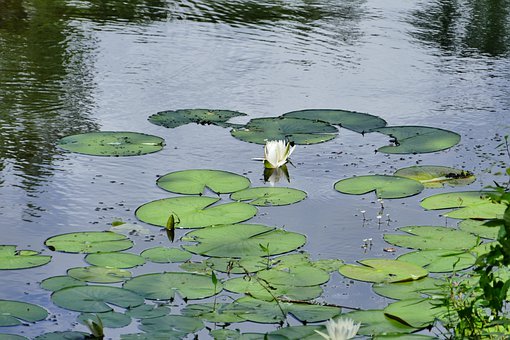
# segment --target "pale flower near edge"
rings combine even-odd
[[[340,318],[336,320],[331,319],[326,322],[327,335],[319,331],[315,330],[315,332],[322,336],[324,338],[328,340],[346,340],[355,337],[361,325],[360,323],[355,324],[353,319],[347,318]]]
[[[273,141],[266,141],[264,148],[264,164],[266,168],[277,168],[287,163],[288,159],[296,147],[291,143],[289,143],[283,140],[275,140]]]

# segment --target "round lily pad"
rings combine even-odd
[[[189,304],[181,310],[182,315],[186,316],[200,319],[205,320],[209,322],[220,323],[226,323],[241,322],[246,320],[239,316],[233,311],[228,308],[232,305],[225,303],[204,303],[202,304]]]
[[[423,328],[433,324],[436,319],[441,319],[447,312],[445,306],[441,306],[441,302],[433,300],[429,298],[423,298],[419,299],[410,299],[398,301],[387,306],[384,310],[385,315],[391,318],[399,321],[411,327],[419,328]]]
[[[230,126],[227,122],[230,119],[239,116],[245,116],[246,114],[241,112],[226,110],[195,109],[194,109],[182,109],[178,110],[174,110],[162,111],[150,116],[148,119],[153,124],[170,128],[174,128],[191,123],[202,124],[200,125],[211,124],[222,126]]]
[[[4,333],[0,333],[0,340],[28,340],[28,338],[19,335]]]
[[[459,250],[467,250],[477,245],[478,241],[474,235],[458,230],[446,227],[424,226],[406,226],[398,229],[407,233],[407,235],[401,234],[385,234],[384,237],[385,241],[398,246],[415,249],[436,249]]]
[[[39,255],[38,251],[26,250],[16,250],[16,246],[12,245],[0,245],[0,270],[17,269],[22,269],[35,267],[45,265],[51,261],[51,256],[43,255]]]
[[[120,328],[128,326],[131,322],[131,317],[125,314],[113,311],[98,313],[94,314],[90,313],[83,313],[79,315],[77,320],[82,324],[86,325],[86,321],[89,320],[95,321],[100,320],[102,325],[107,328]]]
[[[244,189],[250,186],[250,182],[248,178],[234,173],[217,170],[204,170],[199,169],[195,170],[186,170],[169,173],[161,177],[157,180],[157,185],[162,188],[168,191],[181,194],[202,194],[206,188],[217,194],[230,193]]]
[[[216,226],[190,232],[182,238],[184,241],[199,242],[194,245],[184,245],[183,248],[193,253],[215,257],[230,257],[239,258],[247,256],[267,256],[285,253],[297,249],[306,243],[306,237],[300,234],[257,224],[237,224],[233,225]]]
[[[48,316],[48,312],[43,308],[37,305],[29,303],[17,301],[7,300],[0,300],[0,326],[15,326],[20,325],[24,322],[21,321],[30,322],[34,322],[44,320]]]
[[[471,172],[444,166],[410,166],[412,167],[403,168],[398,170],[393,174],[396,176],[404,177],[419,181],[427,188],[440,188],[446,185],[451,186],[463,186],[468,185],[474,182],[476,178]]]
[[[391,137],[391,145],[380,147],[377,151],[390,154],[405,154],[428,153],[447,149],[459,143],[461,138],[460,135],[454,132],[437,128],[421,126],[393,126],[391,127],[385,127],[374,129],[373,131],[385,134]]]
[[[143,251],[141,254],[144,258],[152,262],[158,263],[162,263],[185,262],[192,258],[192,254],[188,252],[178,248],[160,247],[155,247]]]
[[[422,184],[418,181],[402,177],[385,175],[368,175],[364,176],[357,176],[341,180],[335,183],[334,188],[341,193],[358,195],[368,193],[374,191],[376,192],[377,197],[386,199],[407,197],[415,195],[421,192],[424,188]]]
[[[131,272],[123,269],[113,268],[100,267],[96,266],[88,266],[86,267],[78,267],[69,269],[67,272],[69,276],[82,281],[98,283],[109,283],[122,282],[131,277]]]
[[[61,276],[56,276],[43,280],[40,285],[43,289],[51,291],[56,291],[65,288],[77,286],[84,286],[88,284],[82,281],[66,275]]]
[[[76,331],[55,331],[57,332],[52,332],[43,334],[36,337],[35,340],[64,340],[62,339],[69,340],[89,340],[90,338],[90,334],[88,333]]]
[[[179,315],[167,315],[161,317],[146,319],[142,319],[140,329],[145,332],[153,336],[150,338],[161,338],[162,336],[166,339],[183,339],[187,334],[194,333],[205,327],[202,321],[196,318]]]
[[[468,232],[483,238],[495,240],[497,238],[500,228],[496,226],[485,226],[486,221],[482,220],[465,219],[460,222],[457,226],[463,231]]]
[[[257,187],[253,188],[250,188],[235,192],[230,196],[232,200],[241,201],[249,201],[250,204],[257,206],[277,206],[293,204],[305,199],[307,195],[306,192],[297,189],[280,187]]]
[[[357,322],[361,322],[361,326],[357,333],[361,335],[370,335],[400,333],[409,333],[417,330],[417,328],[412,327],[386,316],[382,310],[362,310],[360,311],[356,311],[343,314],[343,316],[350,318]]]
[[[171,309],[169,307],[162,305],[154,305],[144,304],[133,308],[129,308],[126,312],[126,314],[133,318],[141,319],[158,317],[170,314]]]
[[[426,277],[419,280],[415,280],[406,282],[390,283],[375,283],[372,287],[375,293],[385,297],[398,300],[419,298],[444,295],[445,291],[444,287],[446,282],[437,278]]]
[[[325,122],[306,120],[308,119],[290,118],[275,117],[273,118],[258,118],[250,120],[246,126],[231,131],[232,136],[243,141],[259,144],[264,144],[269,140],[286,140],[298,144],[314,144],[328,141],[336,137],[338,130],[333,126]]]
[[[423,250],[407,253],[398,257],[399,260],[401,260],[416,264],[425,268],[430,272],[435,273],[458,271],[461,270],[466,269],[474,265],[476,258],[471,253],[467,252],[438,249],[433,249],[429,250]]]
[[[120,307],[127,308],[135,307],[144,303],[144,299],[137,294],[129,290],[116,287],[93,285],[80,286],[65,288],[54,292],[51,296],[53,303],[63,308],[75,311],[94,313],[106,312],[114,310],[107,304],[112,304]]]
[[[52,250],[57,251],[73,253],[85,253],[108,252],[112,252],[124,250],[131,248],[134,244],[126,236],[112,232],[105,231],[103,232],[93,232],[80,232],[57,235],[46,240],[45,245]]]
[[[428,275],[428,271],[417,265],[399,260],[379,259],[368,259],[366,260],[358,261],[362,266],[347,264],[339,268],[339,272],[345,276],[356,280],[372,282],[399,282],[417,280]]]
[[[146,154],[160,151],[164,145],[164,139],[156,136],[133,132],[102,131],[104,132],[94,132],[74,135],[65,137],[59,140],[58,145],[61,148],[73,152],[90,155],[101,156],[133,156]]]
[[[286,113],[282,116],[286,117],[301,118],[326,122],[332,125],[338,125],[344,128],[360,133],[367,133],[374,129],[386,126],[386,121],[379,117],[365,113],[344,110],[332,109],[308,109],[306,110],[294,111]]]
[[[226,257],[211,258],[207,259],[205,263],[207,267],[208,267],[216,271],[228,273],[239,274],[251,273],[259,271],[267,268],[268,262],[267,258],[256,256],[247,256],[242,258],[224,258]]]
[[[85,261],[90,264],[96,266],[102,267],[117,268],[130,268],[143,265],[145,263],[145,259],[138,255],[129,253],[113,252],[107,253],[95,253],[89,254],[85,257]]]
[[[144,222],[158,226],[165,227],[170,216],[174,214],[175,228],[200,228],[215,225],[237,223],[251,218],[257,213],[257,209],[249,204],[236,202],[211,206],[219,200],[219,198],[192,196],[194,197],[177,197],[158,200],[147,203],[139,207],[135,213],[138,219]]]

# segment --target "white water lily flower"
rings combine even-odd
[[[292,143],[288,143],[283,140],[276,140],[272,141],[267,141],[264,150],[264,161],[265,167],[270,168],[277,168],[287,163],[289,157],[292,153],[295,147]]]
[[[340,318],[336,320],[331,319],[326,322],[326,327],[328,334],[325,334],[319,331],[315,330],[319,335],[328,340],[344,340],[353,338],[357,333],[361,325],[360,323],[355,324],[353,319],[348,318]]]

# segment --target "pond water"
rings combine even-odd
[[[415,2],[359,0],[336,1],[160,0],[49,0],[4,0],[0,4],[0,243],[55,255],[50,265],[18,271],[2,271],[0,299],[26,301],[45,306],[56,318],[29,326],[9,327],[0,331],[33,337],[47,331],[86,328],[74,325],[76,314],[51,305],[48,292],[38,287],[38,282],[53,275],[64,275],[67,268],[85,265],[82,255],[61,255],[45,248],[44,240],[57,234],[89,230],[107,230],[114,219],[135,223],[134,209],[151,200],[173,196],[154,185],[158,176],[172,171],[197,168],[225,170],[246,175],[254,185],[263,185],[263,164],[251,159],[263,156],[263,147],[234,139],[226,128],[191,124],[170,130],[147,122],[147,117],[159,111],[186,108],[232,109],[249,115],[233,120],[245,124],[250,118],[278,116],[289,111],[312,108],[337,108],[370,113],[382,117],[391,125],[427,125],[455,131],[463,137],[460,144],[450,150],[420,155],[385,155],[373,151],[388,142],[386,135],[362,135],[343,129],[334,141],[295,148],[290,169],[290,186],[308,192],[308,199],[292,206],[262,208],[250,222],[279,226],[308,236],[304,249],[313,259],[337,258],[349,263],[365,258],[393,258],[405,251],[386,253],[382,234],[405,225],[453,225],[457,222],[421,208],[418,201],[439,191],[429,189],[406,200],[384,200],[383,223],[376,220],[381,207],[373,194],[361,196],[343,195],[332,189],[338,179],[370,173],[390,174],[399,168],[419,164],[445,165],[472,171],[479,177],[468,189],[476,190],[499,180],[505,155],[495,148],[510,129],[510,5],[508,1],[419,1]],[[137,157],[113,158],[72,154],[56,148],[56,142],[66,135],[97,130],[136,131],[164,137],[167,145],[161,152]],[[336,273],[325,287],[325,302],[366,309],[384,307],[389,301],[372,293],[369,284],[351,281]],[[145,225],[154,237],[136,236],[134,252],[156,245],[169,245],[165,235],[156,227]],[[122,330],[107,330],[110,337],[138,331],[134,323]],[[246,330],[262,331],[273,327],[246,323]],[[373,247],[365,251],[362,247],[365,238],[373,238]],[[147,266],[135,273],[162,267]],[[368,221],[363,221],[360,211],[365,210]]]

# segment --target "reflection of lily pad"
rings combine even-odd
[[[385,315],[393,319],[398,320],[412,327],[419,328],[423,328],[433,324],[435,320],[443,317],[446,312],[446,307],[441,305],[441,301],[437,301],[427,298],[421,299],[411,299],[398,301],[387,306],[384,310]]]
[[[391,283],[375,283],[372,288],[373,288],[374,292],[382,296],[398,300],[406,299],[421,298],[431,296],[443,295],[445,292],[444,286],[447,285],[445,281],[439,279],[428,277],[423,278],[423,279],[405,282]]]
[[[27,250],[20,250],[16,251],[16,246],[12,245],[0,245],[0,270],[11,269],[19,269],[30,268],[40,266],[46,264],[51,261],[51,256],[41,255],[37,251]]]
[[[220,194],[235,192],[246,188],[250,185],[250,181],[246,177],[229,172],[217,170],[198,170],[188,170],[173,172],[160,177],[157,182],[158,186],[168,191],[183,194],[202,194],[206,188],[208,188],[215,193]]]
[[[423,190],[423,186],[420,182],[410,179],[402,177],[385,175],[367,175],[365,176],[358,176],[349,178],[336,182],[334,186],[335,190],[347,194],[357,194],[355,195],[365,194],[374,191],[376,192],[377,197],[390,199],[391,198],[402,198],[418,194]]]
[[[241,112],[226,110],[193,109],[179,109],[181,110],[169,111],[162,111],[150,116],[148,119],[151,123],[169,128],[174,128],[191,123],[202,124],[213,124],[221,126],[230,126],[227,122],[231,118],[239,116],[245,116],[246,114]]]
[[[385,241],[398,246],[403,247],[417,249],[436,249],[459,250],[467,250],[477,245],[477,238],[471,234],[451,228],[430,226],[410,226],[400,228],[398,229],[409,234],[385,234],[384,237]]]
[[[182,238],[185,241],[198,242],[198,244],[182,246],[187,250],[193,253],[216,257],[235,257],[276,255],[294,250],[302,246],[306,241],[306,237],[300,234],[262,225],[254,224],[237,224],[235,225],[216,226],[212,227],[190,232]],[[264,246],[264,250],[260,245]]]
[[[362,324],[357,334],[364,335],[390,334],[395,333],[409,333],[417,330],[415,327],[411,327],[391,318],[387,317],[382,310],[363,310],[346,313],[344,316],[352,319]]]
[[[69,269],[67,273],[69,276],[82,281],[98,283],[112,283],[125,281],[131,277],[131,272],[123,269],[113,268],[109,268],[94,266],[88,266],[86,267],[78,267]]]
[[[248,219],[256,215],[257,209],[251,205],[244,203],[235,202],[212,206],[211,205],[217,202],[219,198],[192,196],[194,197],[177,197],[158,200],[147,203],[139,207],[135,213],[140,220],[147,223],[160,226],[165,227],[171,214],[175,215],[175,228],[198,228],[221,224],[228,224],[240,222]]]
[[[90,264],[95,266],[115,268],[130,268],[143,265],[145,263],[145,259],[139,255],[127,253],[115,252],[111,252],[109,253],[95,253],[89,254],[85,257],[85,261]]]
[[[307,120],[308,119],[274,117],[276,118],[259,118],[253,119],[245,126],[241,128],[232,130],[231,133],[234,137],[246,142],[261,144],[265,144],[267,140],[285,140],[299,144],[314,144],[328,141],[336,137],[338,131],[335,127],[324,122]]]
[[[70,151],[89,155],[102,156],[133,156],[151,153],[159,151],[164,147],[164,139],[156,136],[133,132],[117,132],[105,131],[103,132],[94,132],[68,136],[63,138],[58,142],[58,146],[63,149]]]
[[[65,252],[76,253],[112,252],[124,250],[132,247],[133,243],[126,236],[112,232],[106,232],[80,232],[58,235],[50,238],[45,241],[45,245],[52,250]]]
[[[141,256],[152,262],[158,263],[162,263],[183,262],[192,258],[192,254],[188,252],[178,248],[160,247],[155,247],[148,249],[144,250],[141,254]]]
[[[411,167],[403,168],[396,171],[393,175],[413,179],[419,181],[427,188],[440,188],[445,185],[454,186],[464,186],[470,184],[475,181],[476,177],[471,172],[443,166],[413,166]]]
[[[304,110],[289,112],[282,115],[285,117],[301,118],[305,119],[323,121],[333,125],[338,125],[344,128],[360,133],[364,133],[369,132],[374,129],[386,126],[386,121],[379,117],[368,114],[353,111],[329,109],[307,109],[309,110]]]
[[[14,326],[23,324],[21,320],[28,322],[34,322],[38,321],[43,320],[48,316],[48,312],[43,308],[39,306],[29,303],[9,300],[0,300],[0,326]]]
[[[300,201],[306,198],[307,194],[303,191],[291,188],[277,187],[258,187],[254,188],[248,188],[231,194],[231,199],[238,201],[249,201],[250,204],[258,206],[276,206],[292,204]]]
[[[430,250],[423,250],[407,253],[398,257],[398,259],[416,264],[423,267],[429,271],[434,273],[443,272],[449,272],[462,270],[470,267],[475,264],[476,258],[471,253],[467,252],[437,249]]]
[[[398,260],[380,259],[368,259],[366,260],[358,261],[362,266],[348,264],[340,267],[339,272],[345,276],[356,280],[372,282],[399,282],[417,280],[428,275],[428,271],[414,264]]]
[[[394,126],[392,127],[386,127],[375,129],[373,131],[385,134],[391,137],[392,145],[380,147],[377,151],[385,153],[396,154],[429,153],[447,149],[459,143],[460,139],[460,135],[450,131],[437,128],[421,126]]]
[[[458,227],[463,231],[468,232],[474,234],[483,238],[491,239],[495,240],[497,237],[501,226],[489,226],[483,225],[487,222],[484,220],[479,220],[465,219],[458,224]]]

